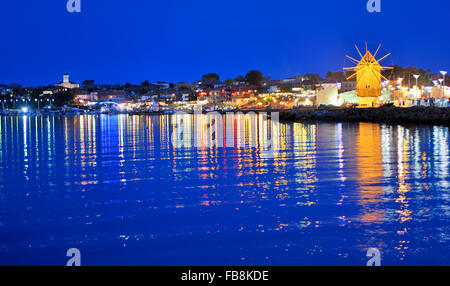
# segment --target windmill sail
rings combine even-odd
[[[381,47],[379,46],[374,56],[368,49],[363,57],[357,46],[355,46],[361,59],[358,61],[348,55],[347,57],[354,61],[359,63],[356,66],[348,68],[344,68],[344,70],[349,71],[355,72],[347,78],[348,80],[356,77],[357,84],[356,86],[357,90],[357,94],[360,99],[367,99],[361,101],[369,104],[365,105],[373,105],[373,102],[377,100],[377,98],[381,96],[382,86],[382,80],[386,78],[382,75],[382,71],[388,69],[392,69],[392,67],[385,67],[380,64],[380,61],[384,59],[390,55],[390,53],[378,60],[375,57]]]

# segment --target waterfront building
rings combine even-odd
[[[319,89],[323,89],[324,90],[332,88],[338,88],[338,90],[341,86],[341,83],[335,80],[325,80],[320,83],[320,85]]]
[[[294,76],[296,77],[285,78],[287,79],[283,79],[279,82],[282,84],[288,84],[294,86],[299,86],[301,85],[303,81],[307,80],[308,79],[302,76]]]
[[[12,89],[5,86],[0,86],[0,95],[4,96],[6,95],[13,94],[13,90]]]
[[[339,105],[338,98],[338,89],[336,85],[328,87],[327,87],[318,91],[316,99],[316,105],[320,106],[321,105],[330,105],[335,106]]]
[[[63,92],[65,92],[69,91],[69,88],[61,86],[56,86],[45,90],[44,92],[43,90],[43,94],[49,94],[47,95],[55,94]]]
[[[69,89],[79,88],[81,86],[78,84],[70,82],[70,75],[66,73],[63,77],[63,82],[55,85],[58,87],[63,87]]]
[[[75,100],[81,102],[79,103],[93,102],[97,102],[98,100],[98,92],[81,92],[75,95]]]
[[[172,85],[168,82],[160,81],[156,81],[151,84],[161,89],[169,89],[171,86]]]
[[[356,81],[345,81],[341,82],[340,92],[346,92],[356,90]]]
[[[280,88],[278,87],[279,86],[273,85],[269,87],[267,91],[270,93],[275,93],[280,91]]]
[[[105,91],[98,91],[97,94],[98,101],[107,102],[112,102],[121,103],[130,101],[130,98],[124,90],[109,90]]]

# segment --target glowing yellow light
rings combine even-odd
[[[387,80],[387,78],[382,75],[382,71],[388,69],[394,69],[391,67],[385,67],[380,64],[380,61],[384,59],[390,55],[390,53],[378,60],[375,58],[381,46],[381,43],[374,55],[372,55],[367,49],[364,57],[361,53],[357,46],[355,45],[357,51],[361,58],[359,61],[347,55],[350,60],[357,64],[356,66],[348,68],[343,69],[349,71],[354,71],[354,73],[346,79],[349,80],[356,77],[357,81],[357,94],[360,98],[364,103],[368,105],[372,104],[377,98],[381,96],[382,84],[382,79]]]

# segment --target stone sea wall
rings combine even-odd
[[[405,123],[424,124],[443,125],[450,126],[450,108],[426,107],[412,107],[408,108],[390,107],[382,107],[380,108],[335,108],[313,109],[300,109],[280,111],[280,120],[287,121],[346,121],[369,122],[392,123]]]

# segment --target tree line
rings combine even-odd
[[[231,85],[236,82],[238,83],[243,82],[245,82],[258,87],[262,86],[263,77],[263,73],[260,71],[254,70],[252,70],[247,73],[245,77],[241,75],[238,76],[234,79],[228,79],[224,80],[224,84],[229,85]],[[220,82],[220,76],[216,73],[209,73],[202,76],[201,82],[205,83],[210,82]]]

